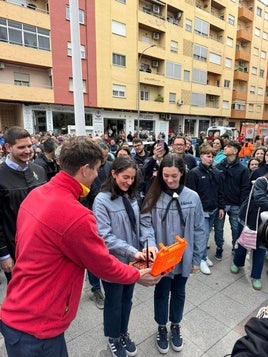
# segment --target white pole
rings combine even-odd
[[[81,61],[80,38],[79,12],[78,0],[69,0],[70,16],[70,30],[71,34],[72,56],[72,65],[73,87],[74,109],[75,125],[75,129],[76,135],[86,135],[85,120],[83,89],[82,68]]]

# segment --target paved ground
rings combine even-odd
[[[268,277],[266,273],[268,266],[266,261],[262,277],[263,287],[262,291],[256,291],[252,288],[249,276],[250,272],[250,264],[248,260],[244,269],[239,274],[234,275],[229,272],[231,261],[231,243],[229,227],[226,226],[226,241],[224,249],[224,258],[221,263],[214,260],[215,246],[211,238],[211,247],[207,254],[215,264],[209,277],[199,273],[191,276],[188,280],[185,313],[181,326],[184,339],[184,350],[179,353],[180,357],[223,357],[231,352],[235,341],[243,334],[243,326],[250,316],[255,315],[260,307],[268,304]],[[103,336],[102,319],[102,311],[97,309],[94,303],[90,298],[91,293],[86,280],[85,286],[81,297],[81,301],[77,317],[66,333],[66,338],[70,357],[107,357],[112,356],[107,350],[106,340]],[[160,356],[155,347],[155,335],[157,327],[153,319],[153,288],[147,288],[137,285],[135,291],[129,329],[132,337],[136,341],[138,348],[138,357]],[[0,288],[0,304],[5,292],[4,276],[0,274],[1,283]],[[6,357],[3,340],[0,334],[0,357]],[[174,356],[179,354],[170,350],[166,356]]]

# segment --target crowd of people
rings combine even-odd
[[[156,347],[160,353],[166,354],[170,347],[177,352],[183,350],[183,339],[181,327],[186,296],[186,284],[190,274],[199,271],[206,275],[212,274],[213,261],[208,257],[209,239],[213,228],[216,247],[214,259],[222,261],[224,252],[224,223],[228,215],[232,235],[233,261],[229,272],[236,275],[244,265],[248,251],[237,242],[245,222],[245,206],[251,191],[254,204],[249,225],[251,229],[258,229],[255,222],[258,216],[261,225],[261,213],[268,210],[267,192],[268,152],[266,147],[259,145],[255,147],[247,140],[242,144],[225,135],[220,136],[216,133],[209,142],[202,133],[194,148],[188,138],[182,135],[172,135],[165,141],[163,133],[159,134],[147,152],[143,139],[130,133],[126,138],[94,137],[56,136],[49,134],[30,135],[24,128],[11,127],[0,138],[0,267],[4,272],[8,281],[7,295],[1,308],[0,329],[5,339],[6,348],[9,356],[68,356],[63,333],[75,317],[86,270],[96,306],[104,311],[104,331],[111,354],[116,357],[136,356],[137,347],[128,330],[135,282],[154,287],[154,318],[156,325]],[[166,245],[174,244],[176,235],[186,238],[188,245],[182,260],[170,274],[154,277],[150,273],[150,268],[139,270],[128,265],[135,259],[146,260],[146,252],[153,262],[158,252],[160,242]],[[262,290],[261,278],[266,252],[266,247],[258,245],[252,253],[252,266],[251,277],[253,290]],[[133,149],[129,146],[130,134]]]

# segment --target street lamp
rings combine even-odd
[[[144,53],[149,49],[156,46],[157,45],[153,44],[144,49],[139,56],[138,60],[138,64],[137,68],[138,72],[137,76],[138,80],[137,85],[137,130],[138,136],[139,138],[139,134],[140,118],[140,92],[141,88],[140,81],[140,70],[141,60]]]

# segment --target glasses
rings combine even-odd
[[[182,147],[186,145],[184,144],[173,144],[173,146],[180,147]]]

